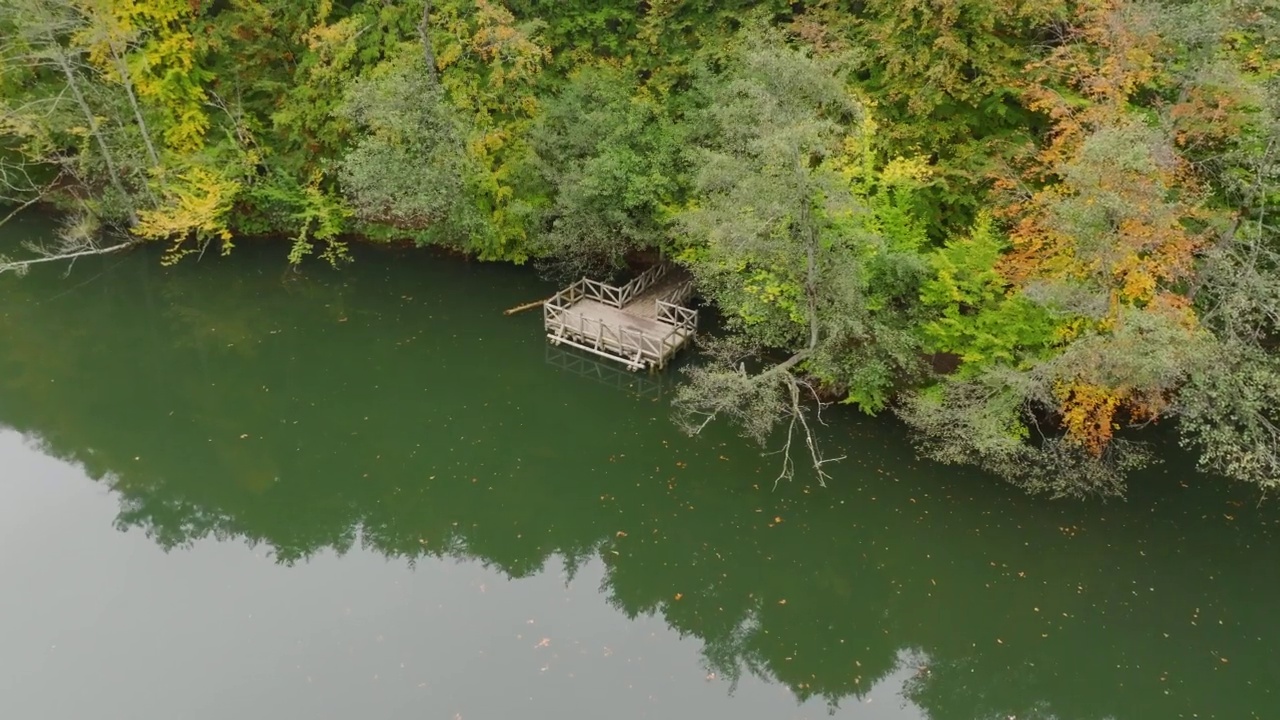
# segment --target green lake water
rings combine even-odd
[[[1078,503],[1029,498],[975,472],[919,461],[895,421],[834,409],[824,441],[829,455],[847,454],[823,489],[804,473],[774,488],[779,462],[722,427],[690,440],[671,425],[669,403],[678,374],[632,376],[547,348],[536,311],[506,318],[502,309],[550,294],[533,271],[397,251],[363,251],[341,272],[312,261],[299,274],[285,268],[282,247],[243,244],[231,257],[163,268],[153,252],[98,258],[0,280],[0,718],[19,720],[264,720],[352,718],[621,720],[630,718],[1048,720],[1280,717],[1280,613],[1276,613],[1280,508],[1251,491],[1197,474],[1171,444],[1164,465],[1135,480],[1127,502]],[[30,221],[0,230],[0,251],[48,230]]]

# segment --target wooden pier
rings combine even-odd
[[[648,368],[663,368],[676,352],[695,336],[697,325],[697,312],[683,305],[692,294],[693,283],[691,278],[669,265],[663,264],[650,268],[625,285],[615,286],[584,278],[563,289],[544,304],[544,321],[548,339],[554,345],[564,344],[620,362],[632,371]]]

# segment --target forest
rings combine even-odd
[[[0,271],[22,271],[39,262],[161,243],[165,263],[207,261],[244,243],[276,242],[283,263],[350,262],[349,242],[433,245],[483,260],[530,263],[551,276],[616,276],[662,257],[686,266],[723,322],[676,399],[676,419],[692,433],[719,418],[761,443],[785,443],[799,468],[825,478],[827,460],[810,430],[830,403],[901,418],[921,455],[946,463],[975,465],[1031,491],[1058,496],[1120,495],[1130,472],[1159,459],[1144,427],[1169,423],[1205,472],[1272,490],[1280,483],[1280,7],[1272,0],[648,0],[369,0],[0,0],[0,207],[0,223],[32,205],[53,209],[66,219],[57,241],[39,249],[1,246]]]

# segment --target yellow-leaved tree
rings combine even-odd
[[[229,223],[232,204],[242,184],[238,180],[224,176],[208,168],[194,166],[169,179],[162,188],[159,207],[141,212],[134,232],[142,238],[171,241],[172,245],[165,255],[165,264],[171,264],[192,253],[202,253],[212,241],[219,241],[222,254],[229,253],[233,246]]]

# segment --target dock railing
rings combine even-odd
[[[661,263],[649,268],[620,288],[620,294],[623,304],[616,307],[621,307],[641,295],[660,280],[667,274],[669,265]]]
[[[668,274],[668,265],[662,264],[650,268],[622,286],[615,286],[585,277],[578,280],[556,294],[549,303],[557,301],[567,307],[585,298],[619,309],[623,308],[629,303],[643,294]],[[693,280],[688,280],[666,292],[657,299],[677,305],[688,299],[692,292]]]
[[[662,366],[683,340],[679,329],[674,329],[662,336],[655,336],[638,329],[610,325],[598,319],[589,317],[562,306],[553,306],[549,300],[545,307],[545,323],[547,332],[554,339],[608,357],[621,359],[632,369],[639,369],[648,364]]]
[[[697,326],[697,314],[695,310],[661,300],[656,301],[657,309],[657,320],[692,332],[696,332]]]
[[[564,343],[606,357],[622,361],[632,371],[648,366],[664,367],[666,363],[684,343],[693,337],[697,324],[697,312],[679,305],[692,293],[692,281],[685,281],[655,297],[656,321],[672,328],[661,335],[632,327],[612,325],[597,317],[590,317],[574,309],[575,305],[584,300],[591,300],[621,310],[649,290],[668,273],[668,265],[658,265],[647,270],[625,285],[618,287],[584,277],[558,292],[543,304],[544,322],[548,336],[554,344]]]
[[[694,280],[690,278],[667,290],[656,298],[660,302],[665,302],[672,305],[684,305],[692,296],[694,288]]]

